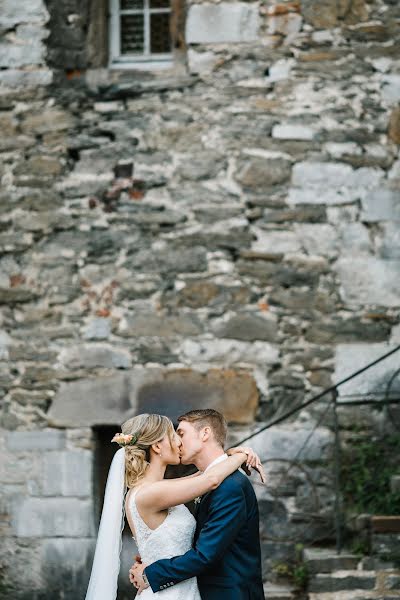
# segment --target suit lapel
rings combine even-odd
[[[204,507],[204,502],[207,497],[213,492],[211,491],[208,492],[203,495],[199,504],[199,508],[202,504]]]
[[[202,505],[204,505],[204,502],[207,497],[211,494],[211,491],[210,491],[201,496],[199,500],[200,501],[195,502],[194,509],[194,516],[197,518],[198,515]]]

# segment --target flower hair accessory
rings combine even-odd
[[[124,447],[130,445],[135,445],[139,437],[139,435],[138,434],[134,435],[130,434],[116,433],[111,441],[111,442],[115,442],[117,443],[122,447]]]

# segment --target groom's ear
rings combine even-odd
[[[209,440],[212,435],[212,432],[210,427],[209,426],[205,426],[201,431],[200,434],[201,440],[205,442],[205,441]]]

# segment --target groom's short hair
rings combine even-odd
[[[213,409],[195,409],[197,410],[192,410],[178,417],[178,422],[186,421],[192,424],[198,431],[204,427],[209,426],[213,433],[214,437],[218,444],[224,448],[227,435],[227,423],[224,416],[219,412]]]

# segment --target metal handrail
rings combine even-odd
[[[342,550],[342,530],[343,526],[341,488],[340,480],[341,464],[341,455],[340,432],[337,410],[338,404],[338,388],[386,359],[400,350],[400,345],[394,348],[350,375],[329,387],[310,399],[302,403],[273,420],[241,440],[237,445],[241,445],[262,432],[286,420],[302,409],[314,403],[327,394],[331,394],[331,399],[329,403],[333,407],[334,427],[335,444],[334,449],[334,476],[335,498],[335,518],[336,550],[339,555]],[[388,392],[390,385],[395,377],[400,373],[399,368],[391,378],[386,390],[385,397],[385,405],[390,404],[399,403],[399,400],[390,400]],[[308,436],[306,443],[307,443],[311,436]]]
[[[324,390],[310,399],[302,403],[273,420],[241,440],[237,445],[241,445],[245,442],[262,432],[286,420],[299,411],[319,400],[324,396],[330,393],[334,393],[341,386],[356,377],[400,350],[400,345],[399,345],[383,355],[350,375],[329,387],[324,389]]]

